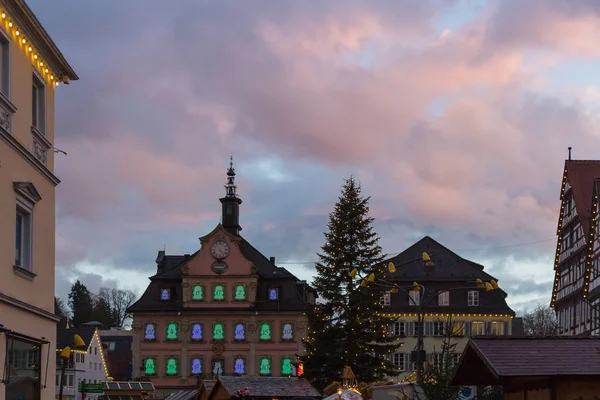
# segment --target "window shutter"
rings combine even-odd
[[[467,337],[471,337],[472,327],[472,323],[470,322],[465,322],[465,327],[464,325],[465,331],[465,336]]]
[[[408,371],[409,369],[409,360],[408,353],[402,353],[403,355],[403,371]]]
[[[424,325],[425,325],[424,336],[432,336],[433,332],[433,323],[431,322],[425,322]]]
[[[491,333],[491,325],[492,325],[490,321],[485,321],[484,324],[484,335],[490,335]]]
[[[415,331],[415,322],[409,322],[406,324],[407,330],[407,336],[413,336]]]
[[[511,334],[509,332],[509,324],[508,322],[504,322],[503,331],[503,335],[507,335]]]

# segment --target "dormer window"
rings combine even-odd
[[[279,289],[277,288],[269,288],[268,291],[268,298],[270,301],[274,301],[279,300]]]
[[[160,299],[163,301],[169,301],[170,299],[170,290],[166,288],[162,288],[160,291]]]

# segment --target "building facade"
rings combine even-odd
[[[195,387],[198,379],[229,375],[284,376],[292,374],[292,363],[296,361],[296,355],[304,352],[301,339],[306,335],[307,319],[305,314],[315,302],[316,292],[285,269],[276,266],[274,258],[268,258],[263,255],[240,235],[239,212],[241,201],[236,192],[234,168],[231,164],[227,172],[226,196],[220,199],[222,206],[222,221],[208,234],[200,238],[200,248],[195,253],[181,256],[166,255],[160,250],[157,260],[157,270],[144,294],[128,311],[133,314],[134,348],[133,377],[149,376],[159,394]]]
[[[58,329],[57,334],[56,367],[56,396],[59,392],[61,375],[61,369],[63,360],[60,357],[60,353],[65,346],[70,346],[73,339],[73,335],[78,334],[83,340],[87,347],[80,350],[72,350],[71,357],[67,362],[64,381],[63,396],[63,400],[83,400],[84,398],[78,389],[80,384],[87,383],[102,383],[108,380],[109,376],[107,363],[101,339],[96,328],[71,328],[67,329]],[[92,393],[85,393],[85,400],[96,400],[101,395]]]
[[[107,365],[112,378],[116,381],[130,381],[132,377],[133,345],[133,332],[130,330],[120,330],[113,329],[98,331],[105,349]]]
[[[407,378],[416,371],[416,363],[411,357],[411,352],[417,349],[418,328],[417,317],[419,308],[416,304],[421,304],[420,311],[423,316],[423,348],[426,353],[425,361],[433,363],[441,362],[441,354],[442,340],[449,335],[452,344],[456,344],[454,357],[457,361],[470,337],[485,335],[513,335],[513,319],[515,314],[506,302],[507,294],[500,289],[491,291],[476,287],[477,278],[485,282],[497,279],[484,272],[483,266],[459,256],[430,237],[426,236],[422,239],[398,255],[386,261],[394,263],[397,267],[395,273],[386,273],[385,279],[406,289],[406,293],[402,291],[384,293],[381,302],[389,310],[385,315],[396,319],[389,331],[403,344],[396,352],[390,355],[392,361],[401,371],[399,380]],[[433,265],[424,265],[420,260],[425,251],[433,261]],[[414,281],[424,287],[420,293],[411,289]]]
[[[598,197],[600,193],[600,161],[590,160],[571,160],[570,156],[565,162],[560,198],[561,202],[557,231],[557,242],[554,266],[555,274],[551,305],[556,310],[560,335],[574,335],[585,334],[600,335],[600,276],[599,272],[600,232],[598,225]]]
[[[77,77],[32,11],[23,0],[0,0],[0,317],[0,399],[53,399],[55,395],[55,364],[54,359],[57,318],[54,313],[55,247],[55,188],[60,180],[54,175],[54,94],[59,82],[69,82]]]

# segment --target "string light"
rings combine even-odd
[[[24,51],[30,55],[32,54],[32,63],[40,73],[49,83],[53,83],[53,86],[58,86],[59,82],[53,82],[55,79],[54,74],[51,74],[48,68],[43,69],[42,67],[47,64],[43,62],[42,58],[32,45],[30,41],[29,45],[27,39],[23,35],[21,31],[14,23],[8,15],[6,11],[7,10],[3,10],[0,15],[5,24],[8,29],[6,29],[9,33],[13,32],[16,38],[22,38],[16,41],[21,43]]]

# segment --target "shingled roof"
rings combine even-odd
[[[452,381],[451,385],[492,385],[501,384],[504,379],[515,377],[540,376],[565,376],[569,375],[588,376],[600,376],[600,338],[582,337],[574,337],[570,336],[545,338],[533,337],[485,337],[471,338],[461,356],[460,361]]]
[[[320,394],[307,380],[294,377],[245,377],[221,376],[218,380],[211,393],[215,392],[221,384],[232,396],[235,391],[247,388],[249,397],[269,397],[273,398],[280,397],[310,397],[321,398]]]
[[[566,176],[572,191],[576,209],[582,227],[586,237],[589,235],[590,222],[593,191],[595,179],[600,177],[600,161],[596,160],[565,160],[565,166]]]

